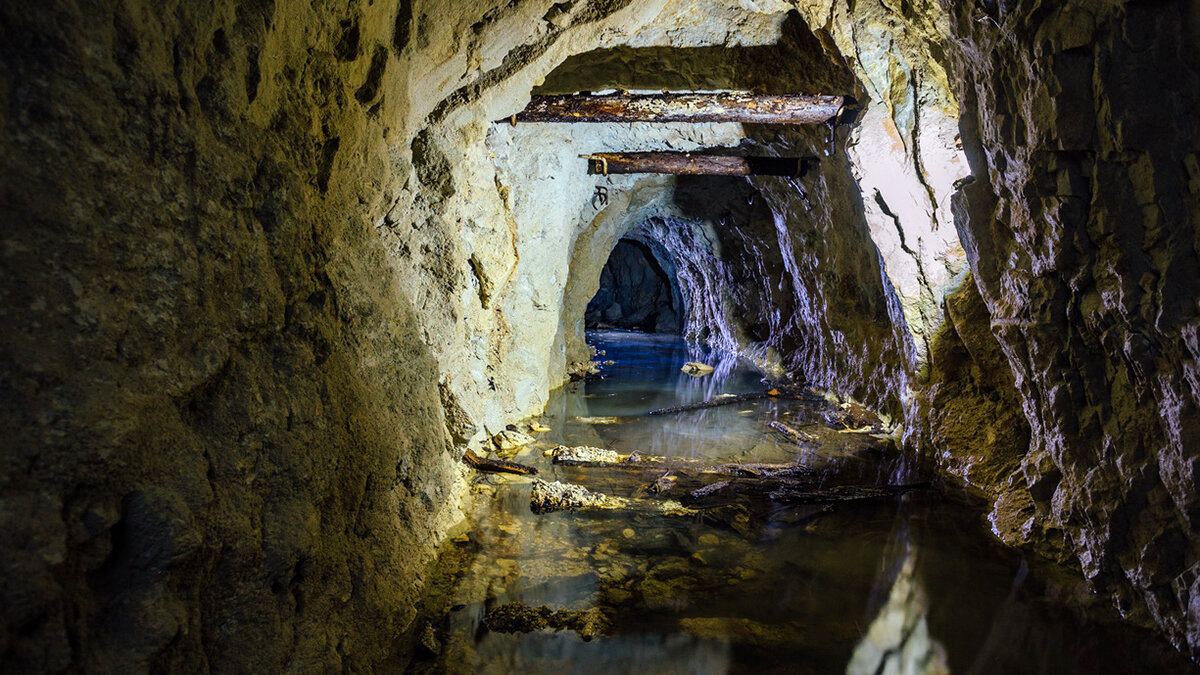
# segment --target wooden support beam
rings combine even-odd
[[[783,157],[754,157],[672,152],[640,152],[636,153],[599,153],[583,156],[588,162],[588,173],[592,175],[631,174],[645,173],[683,175],[752,176],[783,176],[796,177],[805,174],[811,161],[807,158]]]
[[[575,123],[634,122],[673,122],[696,123],[731,122],[765,124],[814,124],[826,122],[837,115],[846,100],[840,96],[817,96],[801,94],[768,95],[741,93],[631,94],[622,92],[603,95],[582,94],[533,96],[528,106],[513,118],[513,122],[560,122]]]

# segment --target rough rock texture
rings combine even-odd
[[[370,213],[388,152],[378,113],[386,64],[394,60],[395,2],[366,6],[292,5],[278,12],[274,2],[189,3],[168,11],[153,3],[14,3],[0,6],[0,208],[4,224],[0,276],[0,423],[5,431],[0,458],[0,669],[10,672],[58,671],[83,662],[93,672],[356,670],[382,658],[410,617],[421,566],[456,510],[458,467],[444,424],[433,360],[417,334],[396,328],[415,323],[413,308],[373,231]]]
[[[930,445],[938,466],[990,499],[997,499],[1029,448],[1030,432],[1007,360],[991,330],[990,317],[972,277],[968,277],[961,290],[946,298],[946,320],[932,337],[927,369],[921,374],[918,384],[919,393],[909,417],[917,422],[910,432],[916,442]]]
[[[991,515],[999,533],[1013,543],[1026,543],[1075,558],[1086,576],[1131,619],[1153,623],[1181,647],[1200,655],[1200,489],[1200,413],[1198,289],[1200,285],[1200,116],[1200,6],[1188,0],[1156,2],[966,3],[952,5],[956,78],[962,83],[964,144],[971,153],[976,183],[967,187],[957,223],[996,335],[1010,363],[1033,444]]]

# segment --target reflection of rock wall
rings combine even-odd
[[[624,238],[616,244],[601,273],[599,289],[587,308],[585,318],[587,325],[639,330],[647,332],[679,333],[682,325],[679,298],[675,280],[669,277],[648,246]]]
[[[865,635],[855,649],[846,669],[847,675],[873,675],[879,673],[890,673],[932,675],[947,675],[950,671],[945,650],[941,643],[930,635],[927,616],[929,609],[924,590],[916,573],[915,553],[907,552],[889,591],[887,600],[869,626]]]
[[[1193,0],[1150,3],[1078,1],[1044,4],[1016,2],[954,5],[956,77],[962,84],[964,142],[972,157],[977,183],[967,186],[957,220],[994,333],[1013,372],[1022,407],[1032,431],[1032,446],[1011,481],[1004,483],[991,518],[999,534],[1012,543],[1027,543],[1077,560],[1086,576],[1130,618],[1155,624],[1177,643],[1200,655],[1200,488],[1200,369],[1200,306],[1196,303],[1200,282],[1200,132],[1195,111],[1200,104],[1200,10]]]

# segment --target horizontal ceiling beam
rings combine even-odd
[[[583,156],[588,162],[588,173],[595,175],[648,173],[682,175],[764,176],[800,176],[806,172],[810,163],[815,162],[817,158],[777,157],[756,157],[674,152],[635,152],[631,153],[600,153]]]
[[[587,94],[534,96],[526,108],[512,118],[513,122],[603,123],[608,122],[668,122],[701,123],[728,122],[766,124],[813,124],[826,122],[836,116],[845,102],[842,96],[818,96],[801,94],[771,95],[739,93],[681,94],[633,94],[621,93],[598,95]]]

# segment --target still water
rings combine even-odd
[[[722,508],[683,518],[636,506],[616,511],[533,514],[529,508],[530,477],[478,474],[469,503],[470,518],[448,540],[437,563],[426,576],[428,590],[418,615],[410,672],[427,673],[1086,673],[1195,672],[1190,663],[1145,631],[1116,623],[1085,595],[1076,583],[1031,565],[990,538],[981,511],[927,489],[884,499],[829,504],[790,504],[759,496],[733,496]],[[550,427],[513,459],[539,468],[539,478],[573,483],[647,504],[666,497],[687,501],[687,491],[649,496],[644,487],[665,471],[554,466],[542,453],[558,444],[718,462],[797,462],[813,467],[815,486],[891,484],[921,480],[885,442],[867,435],[833,431],[824,422],[829,404],[774,398],[670,415],[646,416],[649,410],[709,399],[720,394],[762,392],[761,374],[732,356],[692,349],[677,337],[612,331],[589,333],[589,342],[602,353],[604,380],[569,385],[556,393],[540,421]],[[572,631],[495,632],[483,624],[488,610],[512,602],[555,609],[600,610],[607,621],[606,633],[587,641]],[[782,421],[817,438],[803,447],[771,432],[768,421]],[[695,378],[679,371],[681,364],[696,360],[716,366],[713,374]],[[714,515],[738,508],[738,520]]]

